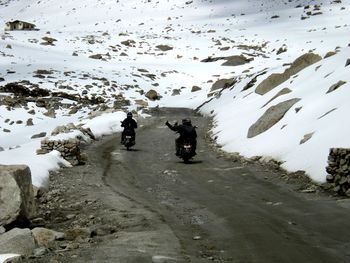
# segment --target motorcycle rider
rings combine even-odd
[[[124,127],[124,130],[122,131],[121,140],[121,144],[123,144],[125,136],[125,132],[126,130],[130,130],[132,132],[133,140],[134,142],[136,137],[135,130],[137,127],[137,122],[133,118],[133,114],[130,112],[127,113],[127,118],[124,119],[121,123],[121,127]]]
[[[190,139],[191,143],[192,143],[193,155],[196,155],[197,135],[195,128],[197,127],[193,126],[192,125],[190,118],[186,118],[182,120],[182,124],[178,125],[177,121],[174,125],[171,125],[167,120],[165,124],[172,130],[176,132],[180,135],[175,141],[176,149],[176,155],[179,156],[180,152],[180,148],[185,139]]]

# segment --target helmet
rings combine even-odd
[[[182,124],[185,125],[191,125],[191,119],[187,118],[183,119],[182,120]]]
[[[132,112],[128,112],[127,115],[127,117],[132,118],[133,116]]]

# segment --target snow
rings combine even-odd
[[[2,263],[6,261],[8,259],[14,258],[19,256],[21,255],[15,254],[0,254],[0,263]]]
[[[63,92],[89,97],[102,96],[111,109],[118,94],[130,101],[130,105],[92,118],[90,112],[95,110],[92,105],[81,108],[73,115],[68,106],[57,109],[55,118],[45,116],[46,109],[28,101],[27,107],[7,107],[1,102],[8,94],[0,92],[0,164],[26,164],[31,168],[34,186],[44,185],[49,171],[69,164],[55,152],[43,155],[35,155],[42,138],[32,139],[32,135],[45,132],[48,139],[55,127],[71,123],[91,129],[96,137],[121,131],[120,122],[125,116],[125,111],[138,111],[137,119],[143,117],[137,101],[146,101],[150,107],[159,106],[196,108],[206,102],[201,109],[201,113],[213,116],[215,124],[213,132],[219,142],[227,152],[238,152],[245,157],[262,156],[283,162],[282,167],[290,171],[304,170],[313,181],[324,182],[326,177],[325,168],[330,147],[349,147],[350,126],[345,118],[349,113],[350,79],[349,68],[344,65],[350,57],[349,36],[350,30],[349,1],[344,1],[340,4],[319,0],[278,1],[266,0],[207,1],[194,0],[191,4],[183,0],[153,1],[72,0],[62,3],[51,0],[38,1],[20,0],[2,4],[0,11],[0,21],[5,22],[17,19],[35,23],[40,30],[1,32],[0,47],[0,77],[4,78],[0,85],[16,81],[26,80],[52,92]],[[254,93],[256,86],[270,74],[283,72],[296,58],[310,51],[324,57],[328,51],[336,51],[335,55],[324,59],[303,70],[263,96]],[[290,109],[282,119],[270,129],[255,137],[247,139],[247,130],[269,107],[292,98],[301,98],[299,102]],[[237,67],[221,66],[224,60],[208,63],[199,62],[207,57],[222,57],[242,54],[255,60]],[[222,91],[221,96],[207,97],[213,83],[222,78],[236,78],[237,82],[234,87]],[[157,101],[148,100],[144,95],[149,89],[154,89],[163,97]],[[254,86],[247,90],[241,91],[255,74],[264,70],[266,74],[259,76]],[[39,69],[51,70],[50,78],[41,79],[34,76],[34,72]],[[76,130],[70,133],[57,135],[53,138],[72,138],[83,135]],[[288,87],[292,91],[275,99],[266,106],[262,107],[281,90]],[[54,47],[41,45],[44,36],[56,39]],[[326,93],[331,86],[341,80],[347,83],[331,93]],[[155,47],[160,44],[172,46],[172,50],[163,53]],[[306,12],[316,13],[316,5],[320,6],[322,14],[307,16]],[[90,59],[89,55],[103,54],[104,60]],[[314,134],[307,142],[300,144],[305,134]],[[136,41],[132,47],[121,43],[126,40]],[[287,52],[275,54],[280,47],[286,47]],[[172,96],[173,89],[180,89],[180,95]],[[199,86],[202,90],[191,92],[192,86]],[[25,124],[30,117],[33,121],[33,127]],[[72,107],[75,101],[61,100]]]

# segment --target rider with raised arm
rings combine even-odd
[[[176,122],[173,126],[167,120],[165,124],[172,130],[176,132],[180,135],[175,141],[176,149],[176,155],[179,156],[180,152],[180,148],[185,139],[189,139],[191,142],[193,146],[193,154],[196,155],[196,148],[197,142],[196,137],[197,139],[197,134],[195,129],[196,127],[192,125],[190,118],[186,118],[182,120],[182,124],[178,125]]]

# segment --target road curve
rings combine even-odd
[[[110,147],[110,159],[105,171],[104,181],[118,193],[156,214],[171,230],[173,237],[166,246],[176,248],[171,253],[171,257],[177,262],[241,262],[247,263],[298,262],[319,263],[350,262],[350,235],[347,231],[350,226],[349,202],[345,200],[341,202],[313,194],[300,193],[284,182],[273,179],[271,172],[261,167],[249,167],[220,156],[209,148],[206,142],[207,119],[185,109],[158,109],[153,112],[153,117],[142,122],[137,132],[137,144],[133,151],[126,151],[122,146]],[[198,126],[198,154],[192,164],[185,164],[174,156],[174,133],[164,126],[165,121],[179,120],[185,116],[190,116],[194,124]]]

